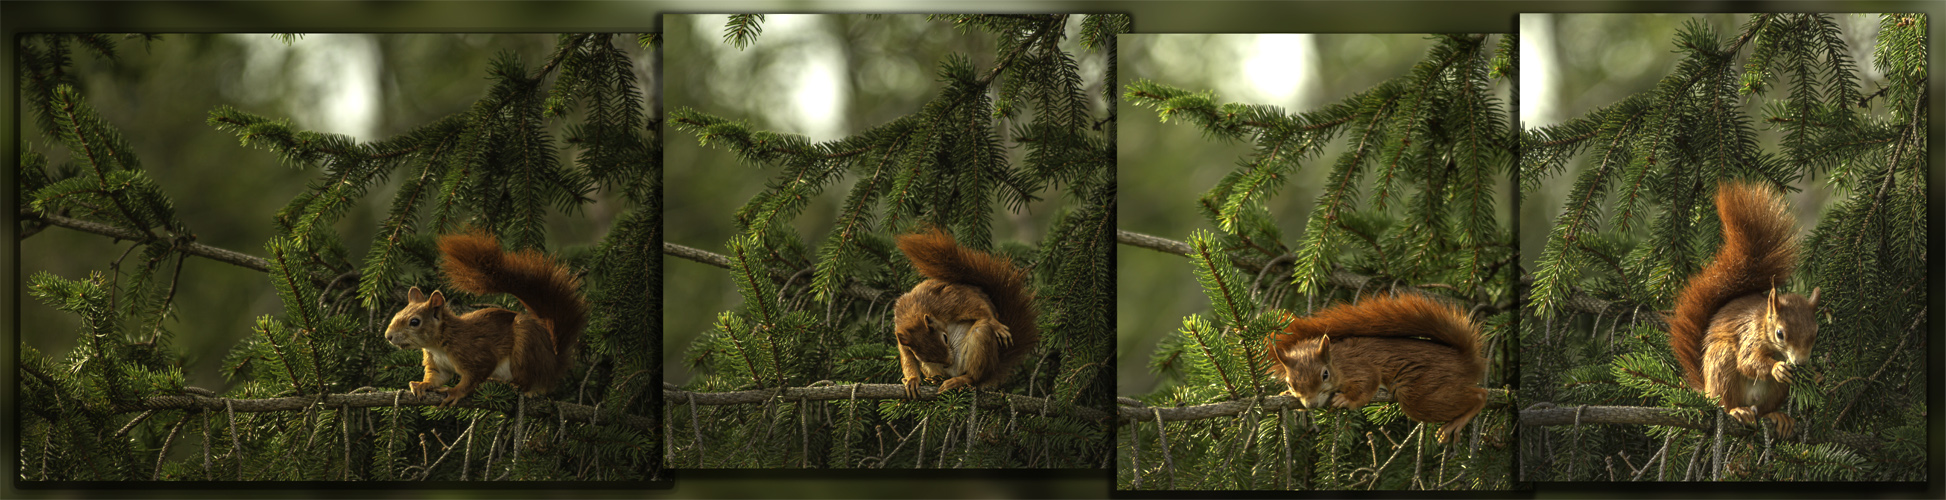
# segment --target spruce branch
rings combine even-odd
[[[1673,427],[1707,431],[1715,430],[1715,419],[1707,415],[1715,412],[1698,413],[1690,410],[1654,407],[1616,406],[1588,406],[1558,407],[1543,401],[1520,411],[1518,420],[1523,427],[1570,426],[1595,424],[1612,425],[1639,425]],[[1834,432],[1830,435],[1807,438],[1806,444],[1836,443],[1863,452],[1879,449],[1878,439],[1869,434],[1842,432]],[[1740,425],[1726,425],[1723,430],[1724,434],[1737,437],[1762,436],[1754,426]]]
[[[1194,251],[1187,243],[1160,237],[1117,229],[1118,243],[1186,257]],[[1396,290],[1408,293],[1415,293],[1440,300],[1449,304],[1465,307],[1469,311],[1479,309],[1490,315],[1514,308],[1511,299],[1488,303],[1485,297],[1470,301],[1449,296],[1425,292],[1420,288],[1437,288],[1429,285],[1393,286]],[[1334,268],[1328,275],[1328,280],[1331,285],[1346,289],[1365,290],[1381,279]],[[1250,272],[1262,272],[1269,266],[1288,266],[1282,262],[1289,259],[1266,259],[1261,257],[1232,255],[1230,261],[1232,265]]]
[[[663,242],[663,252],[665,256],[672,256],[728,270],[732,267],[729,258],[723,255],[675,243]],[[845,287],[845,292],[857,298],[869,301],[884,299],[890,292],[880,290],[863,285],[854,281]],[[771,278],[779,284],[787,284],[791,279],[792,273],[772,269]]]
[[[1157,419],[1167,422],[1200,420],[1239,415],[1257,408],[1267,411],[1292,410],[1297,411],[1308,411],[1297,397],[1279,395],[1244,398],[1192,406],[1162,407],[1151,407],[1130,398],[1118,398],[1117,425]],[[1488,406],[1501,406],[1506,404],[1509,390],[1500,388],[1485,388],[1489,393]],[[1396,401],[1388,389],[1379,388],[1371,400],[1372,403],[1392,403]]]
[[[37,220],[52,225],[110,237],[120,240],[147,242],[161,239],[161,237],[111,225],[66,217],[54,214],[40,214],[29,211],[23,211],[18,214],[24,220]],[[239,252],[189,241],[175,246],[182,252],[230,264],[260,272],[269,272],[269,264],[267,260]]]
[[[882,400],[909,400],[902,384],[858,384],[779,388],[726,392],[699,392],[678,390],[672,384],[665,384],[664,401],[670,406],[686,404],[709,406],[764,404],[779,401]],[[1001,394],[988,391],[977,402],[980,407],[1003,409],[1010,408],[1023,414],[1069,415],[1091,421],[1105,421],[1112,418],[1106,411],[1051,399],[1012,394]],[[938,395],[937,386],[920,387],[918,400],[933,400]],[[997,394],[1004,397],[992,397]]]
[[[138,401],[115,404],[112,409],[116,414],[164,410],[217,411],[226,410],[247,413],[311,411],[314,407],[338,408],[415,407],[437,407],[444,399],[444,395],[430,392],[416,396],[402,389],[395,391],[369,392],[258,399],[224,398],[193,394],[148,397]],[[557,417],[576,422],[600,425],[622,424],[645,432],[659,430],[655,417],[627,414],[574,403],[556,401],[551,404],[534,405],[526,411],[533,417]],[[512,417],[516,408],[486,404],[479,398],[466,398],[457,403],[454,407],[494,410]]]

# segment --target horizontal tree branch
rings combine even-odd
[[[1714,431],[1714,417],[1698,416],[1676,409],[1652,407],[1614,406],[1587,406],[1557,407],[1549,403],[1538,403],[1519,412],[1519,422],[1523,426],[1603,425],[1646,425],[1684,428],[1707,431]],[[1810,444],[1835,443],[1863,452],[1877,449],[1879,445],[1876,438],[1868,434],[1845,432],[1834,432],[1827,436],[1813,436],[1803,442]],[[1733,425],[1726,426],[1724,434],[1741,437],[1750,436],[1757,432],[1756,426],[1743,424],[1730,420]]]
[[[39,214],[23,210],[19,216],[24,220],[38,220],[56,226],[112,237],[120,240],[147,241],[153,238],[148,234],[110,225],[52,214]],[[265,259],[234,251],[193,242],[188,242],[177,247],[182,252],[262,272],[269,272],[269,264]]]
[[[192,393],[175,396],[148,397],[140,402],[114,405],[114,412],[127,413],[156,410],[230,411],[249,413],[300,411],[315,406],[326,408],[419,407],[434,406],[443,401],[444,395],[429,393],[416,397],[403,389],[395,391],[256,399],[239,399],[215,397]],[[525,412],[531,417],[552,416],[557,410],[561,417],[571,421],[602,425],[619,423],[642,431],[655,431],[659,424],[652,418],[629,414],[599,413],[595,407],[562,402],[529,401]],[[515,410],[485,404],[478,398],[466,398],[457,403],[455,407],[497,410],[512,416]]]
[[[726,256],[692,247],[673,243],[665,242],[662,250],[666,256],[673,256],[720,268],[728,269],[732,266],[730,259]],[[888,292],[869,287],[853,282],[844,289],[846,293],[855,297],[869,301],[884,299]],[[770,273],[774,281],[781,284],[790,281],[791,275],[774,269]]]
[[[678,390],[665,385],[664,400],[668,406],[691,404],[710,406],[756,404],[772,400],[795,401],[801,400],[820,401],[857,399],[862,400],[906,400],[905,387],[900,384],[850,384],[774,389],[762,389],[731,392],[698,392]],[[1111,417],[1106,411],[1043,398],[983,391],[978,396],[980,406],[986,408],[1010,408],[1024,414],[1040,414],[1072,416],[1095,421],[1106,421]],[[936,387],[926,386],[919,389],[919,400],[934,399],[938,393]]]
[[[1134,422],[1152,422],[1159,416],[1162,421],[1189,421],[1238,415],[1254,407],[1273,411],[1286,409],[1305,410],[1299,398],[1286,395],[1275,395],[1260,399],[1256,398],[1241,399],[1193,406],[1163,407],[1149,407],[1129,398],[1118,398],[1118,425]],[[1505,389],[1489,388],[1489,406],[1496,406],[1506,399],[1507,393]],[[1375,403],[1394,402],[1392,395],[1381,387],[1370,401]]]
[[[1118,243],[1186,257],[1193,251],[1188,243],[1131,231],[1117,229]],[[1410,293],[1414,293],[1450,304],[1463,307],[1470,311],[1476,308],[1484,309],[1488,316],[1514,307],[1511,300],[1495,303],[1475,302],[1444,295],[1425,292],[1414,286],[1400,286],[1395,289]],[[1327,280],[1331,285],[1352,290],[1377,290],[1373,283],[1379,279],[1335,268],[1328,273]],[[1271,259],[1265,259],[1253,256],[1230,256],[1232,265],[1250,272],[1261,272],[1266,266],[1277,265],[1286,268],[1278,271],[1288,273],[1288,262],[1271,263]]]

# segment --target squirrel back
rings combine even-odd
[[[587,323],[588,307],[579,290],[580,282],[569,270],[544,254],[531,249],[514,252],[504,252],[496,238],[482,233],[474,232],[444,236],[439,241],[439,248],[446,257],[442,269],[451,283],[458,288],[474,295],[509,293],[519,300],[525,309],[539,319],[548,332],[554,352],[565,355],[575,348]]]
[[[1000,322],[1011,331],[1012,341],[1000,355],[1004,365],[1010,365],[1034,349],[1038,342],[1037,312],[1024,273],[1007,260],[959,245],[953,237],[935,229],[926,232],[896,236],[897,246],[921,274],[931,279],[973,286],[986,293]]]
[[[1356,337],[1423,338],[1456,349],[1468,363],[1468,373],[1473,379],[1485,374],[1485,365],[1481,358],[1478,334],[1465,314],[1449,306],[1415,294],[1401,294],[1396,296],[1375,295],[1366,297],[1357,304],[1329,307],[1308,317],[1290,318],[1283,335],[1272,335],[1272,353],[1283,351],[1300,342],[1329,335],[1334,341]],[[1276,370],[1281,363],[1272,363],[1272,369]]]
[[[1443,423],[1437,434],[1441,443],[1452,442],[1456,433],[1486,406],[1488,392],[1476,385],[1485,372],[1485,362],[1480,356],[1479,334],[1463,312],[1420,295],[1404,294],[1396,296],[1368,296],[1356,304],[1338,304],[1304,318],[1286,317],[1285,333],[1271,337],[1269,348],[1269,372],[1289,389],[1285,393],[1297,397],[1306,408],[1359,408],[1368,403],[1380,388],[1388,388],[1406,416],[1419,422]]]
[[[1728,182],[1719,185],[1715,201],[1721,223],[1724,243],[1710,264],[1690,279],[1678,298],[1673,317],[1669,318],[1672,350],[1684,369],[1684,381],[1696,390],[1704,390],[1703,375],[1704,342],[1714,316],[1733,300],[1749,295],[1765,293],[1789,278],[1796,264],[1796,246],[1791,242],[1796,232],[1795,222],[1779,194],[1768,188],[1754,183]]]

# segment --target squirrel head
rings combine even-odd
[[[1339,377],[1335,377],[1330,350],[1330,339],[1327,334],[1318,337],[1294,341],[1281,348],[1274,342],[1270,348],[1273,359],[1271,373],[1287,385],[1291,393],[1297,396],[1307,408],[1320,408],[1325,406],[1338,387]]]
[[[947,363],[952,359],[949,351],[946,324],[929,314],[903,317],[895,326],[895,337],[899,344],[908,348],[922,361],[937,363]]]
[[[424,348],[432,345],[441,324],[449,313],[446,309],[446,299],[440,291],[435,291],[428,295],[415,286],[408,291],[408,304],[394,315],[385,333],[386,340],[402,349]]]
[[[1815,288],[1808,298],[1797,294],[1780,293],[1774,287],[1768,294],[1765,313],[1756,326],[1760,335],[1764,335],[1764,342],[1784,354],[1787,362],[1794,365],[1806,362],[1817,333],[1816,310],[1821,288]]]

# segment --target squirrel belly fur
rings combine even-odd
[[[1820,289],[1814,288],[1809,297],[1779,291],[1777,287],[1789,278],[1796,264],[1795,223],[1779,193],[1757,184],[1727,183],[1719,185],[1715,200],[1725,242],[1711,263],[1689,281],[1677,300],[1674,316],[1669,319],[1672,350],[1684,369],[1685,383],[1719,402],[1730,416],[1749,424],[1760,418],[1771,420],[1782,437],[1791,434],[1795,421],[1778,411],[1788,399],[1793,368],[1807,360],[1818,329],[1815,314]]]
[[[896,244],[920,273],[928,278],[899,298],[894,306],[894,324],[903,383],[908,397],[916,400],[921,382],[928,378],[943,378],[939,392],[965,387],[991,387],[1005,381],[1014,366],[1035,348],[1038,342],[1037,315],[1025,274],[1006,259],[958,245],[953,237],[936,230],[896,236]]]
[[[415,286],[408,291],[408,304],[395,314],[385,333],[386,340],[403,349],[423,349],[425,374],[422,381],[408,383],[414,396],[442,387],[456,373],[460,381],[447,392],[441,406],[454,405],[487,379],[509,383],[529,395],[546,394],[571,367],[588,317],[588,307],[579,290],[581,282],[564,266],[536,251],[505,252],[493,236],[476,233],[443,236],[438,244],[445,257],[442,270],[452,285],[474,295],[508,293],[520,301],[525,312],[487,306],[459,316],[450,309],[441,290],[428,295]]]
[[[1306,408],[1358,408],[1368,404],[1380,387],[1388,388],[1408,418],[1424,423],[1445,423],[1436,434],[1441,443],[1446,443],[1487,404],[1488,392],[1477,385],[1487,368],[1479,353],[1479,333],[1462,312],[1420,296],[1407,294],[1394,297],[1369,296],[1354,304],[1339,304],[1302,318],[1287,316],[1288,324],[1282,333],[1272,335],[1268,347],[1269,373],[1288,387],[1287,393],[1299,398]]]

